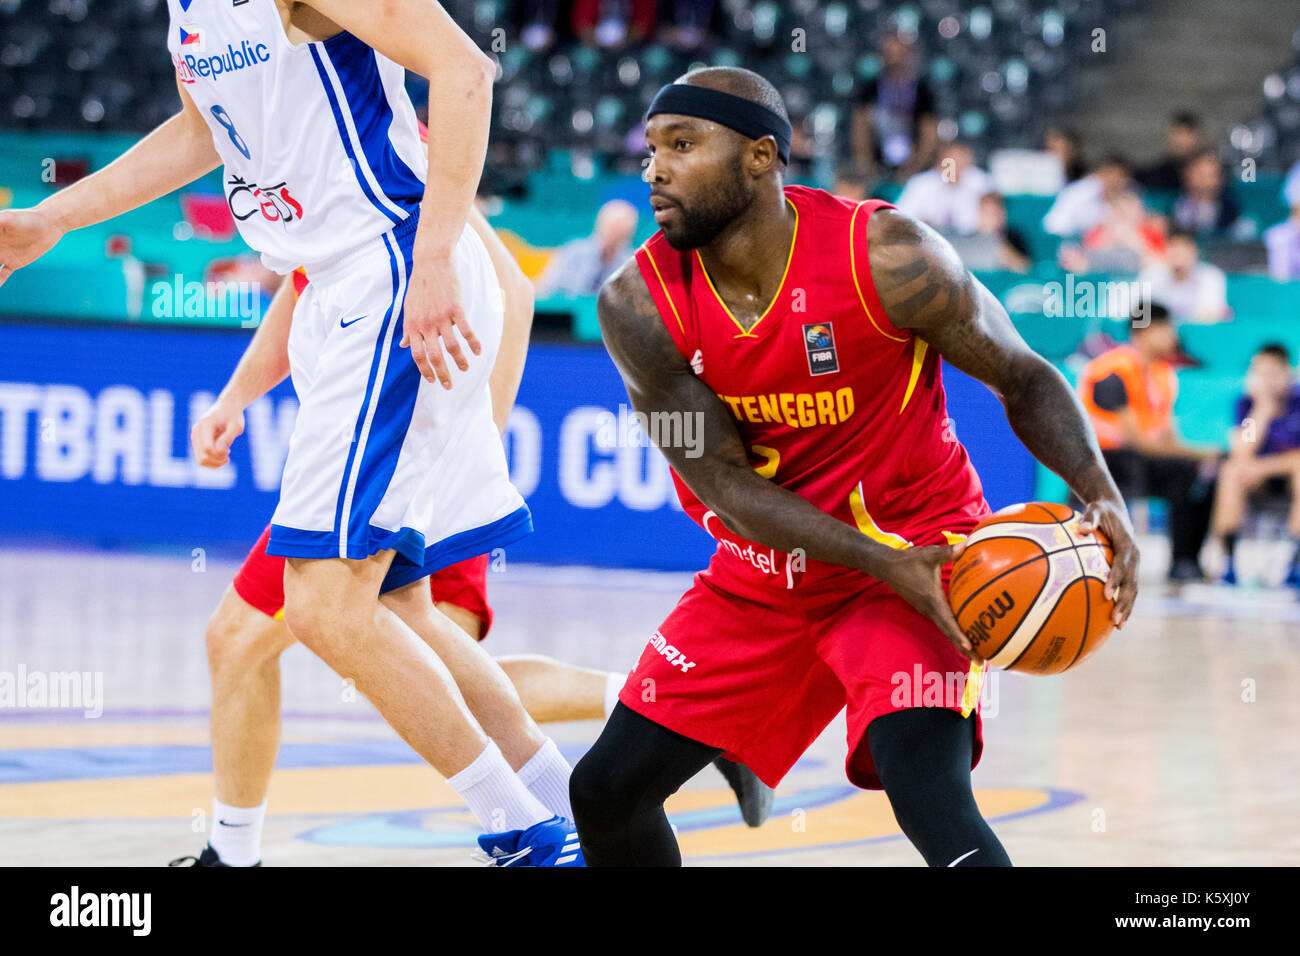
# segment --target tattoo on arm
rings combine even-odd
[[[1014,431],[1033,456],[1063,478],[1083,501],[1120,498],[1101,457],[1091,425],[1073,389],[1051,364],[1031,350],[1019,335],[1001,304],[963,265],[950,244],[929,227],[891,209],[876,212],[868,223],[869,257],[872,277],[888,318],[900,329],[910,330],[928,342],[948,363],[986,384],[1001,400]]]

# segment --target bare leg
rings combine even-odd
[[[1289,479],[1289,490],[1291,497],[1291,502],[1289,512],[1288,530],[1293,539],[1300,539],[1300,451],[1286,452],[1280,457],[1284,459],[1287,469],[1284,473]]]
[[[260,805],[266,797],[280,742],[280,654],[294,642],[285,623],[269,617],[248,604],[229,586],[207,626],[206,641],[212,685],[211,737],[217,800],[232,807],[254,807]]]
[[[482,646],[433,604],[427,580],[423,579],[382,596],[380,601],[426,642],[448,669],[471,713],[485,732],[495,741],[512,768],[518,770],[534,756],[547,739],[522,705],[518,694],[507,676]]]
[[[378,590],[393,556],[389,550],[365,559],[287,559],[285,576],[286,620],[293,635],[341,676],[353,680],[358,691],[365,695],[400,736],[444,777],[456,775],[484,751],[489,739],[470,711],[447,666],[420,636],[378,599]],[[427,601],[428,583],[421,583]]]
[[[543,655],[523,654],[498,656],[494,658],[513,684],[524,707],[535,722],[543,723],[606,718],[604,696],[609,673],[565,663]],[[476,614],[449,602],[437,602],[434,606],[477,642],[481,637],[482,621]]]
[[[567,664],[546,656],[526,654],[497,657],[498,663],[514,685],[527,711],[539,723],[605,718],[604,697],[608,672]]]
[[[1238,533],[1244,520],[1246,503],[1251,484],[1247,479],[1244,470],[1238,462],[1230,460],[1223,462],[1219,470],[1216,485],[1212,516],[1212,527],[1214,534],[1221,536]]]

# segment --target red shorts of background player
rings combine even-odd
[[[701,573],[651,639],[620,693],[620,702],[652,721],[693,740],[725,750],[727,758],[743,764],[774,788],[841,709],[847,707],[848,779],[861,788],[882,789],[867,745],[866,728],[876,717],[913,706],[942,706],[975,718],[972,768],[978,762],[983,746],[978,700],[982,671],[960,654],[934,624],[882,583],[863,576],[864,588],[808,594],[788,590],[746,589],[743,597],[714,583],[728,576],[717,564],[735,559],[716,553],[709,569]]]
[[[283,618],[285,558],[265,553],[270,531],[268,525],[251,550],[233,580],[234,589],[246,603],[272,617]],[[489,557],[485,554],[447,567],[429,576],[434,603],[448,603],[464,609],[478,617],[483,624],[479,640],[486,637],[493,620],[493,612],[486,599],[486,576]]]

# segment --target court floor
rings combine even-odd
[[[1289,593],[1267,588],[1170,587],[1149,581],[1130,625],[1076,672],[1051,679],[994,674],[985,689],[985,755],[974,776],[979,802],[1016,863],[1042,865],[1300,865],[1300,603]],[[167,555],[0,549],[0,865],[158,865],[201,849],[212,796],[207,732],[208,693],[203,626],[236,565],[219,560],[198,568],[189,552]],[[263,854],[267,865],[469,865],[475,827],[442,780],[405,747],[364,700],[352,700],[339,679],[300,646],[284,655],[284,743],[272,787]],[[837,719],[782,784],[771,820],[758,831],[744,827],[720,775],[707,768],[669,804],[688,865],[919,865],[920,859],[899,833],[883,795],[855,790],[843,777],[844,723]],[[689,575],[510,565],[488,579],[498,621],[487,645],[497,653],[537,652],[596,668],[625,669],[689,581]],[[573,762],[600,731],[594,721],[548,726]],[[1154,541],[1147,567],[1163,566]]]

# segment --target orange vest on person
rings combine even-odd
[[[1096,357],[1085,366],[1080,375],[1078,387],[1082,402],[1092,422],[1101,448],[1116,449],[1125,445],[1119,410],[1111,411],[1101,408],[1095,401],[1094,391],[1095,385],[1113,375],[1118,375],[1125,388],[1129,408],[1135,416],[1142,437],[1154,437],[1171,424],[1174,401],[1177,393],[1177,379],[1172,365],[1160,359],[1144,365],[1139,352],[1133,346],[1121,345]]]

